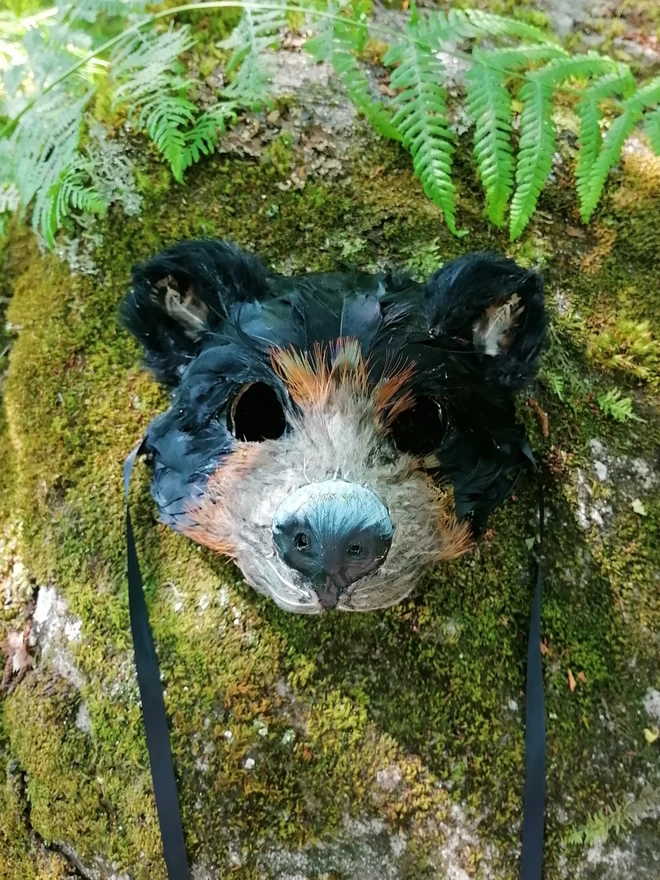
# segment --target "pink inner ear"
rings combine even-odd
[[[472,326],[473,342],[485,355],[494,357],[507,352],[512,342],[515,328],[524,309],[524,305],[518,293],[514,293],[510,298],[493,302]]]

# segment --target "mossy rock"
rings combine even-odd
[[[165,878],[131,651],[125,573],[122,462],[151,419],[168,404],[165,395],[139,367],[137,346],[117,325],[116,314],[133,263],[180,239],[201,236],[229,237],[286,271],[407,264],[421,275],[465,249],[493,248],[544,266],[554,330],[540,380],[520,406],[542,465],[548,511],[543,632],[548,721],[547,878],[657,876],[660,741],[653,742],[660,623],[659,414],[654,392],[660,379],[659,341],[652,335],[660,317],[658,163],[638,143],[592,227],[580,228],[569,184],[570,147],[530,229],[515,247],[485,222],[473,167],[459,162],[461,240],[452,237],[411,174],[408,157],[396,146],[371,141],[357,128],[344,149],[317,146],[324,128],[312,117],[283,104],[278,120],[259,124],[269,135],[250,156],[218,155],[200,164],[181,188],[147,157],[139,168],[145,202],[139,219],[112,214],[101,224],[95,276],[72,275],[54,256],[41,256],[27,233],[14,230],[5,261],[14,340],[0,418],[4,537],[0,567],[8,628],[22,627],[29,593],[37,592],[32,628],[37,664],[3,698],[0,747],[7,782],[0,785],[0,869],[8,880],[77,877]],[[161,664],[187,842],[197,877],[278,878],[517,877],[522,793],[524,680],[536,518],[534,481],[528,478],[493,517],[488,538],[464,558],[432,573],[410,600],[391,610],[364,615],[291,616],[252,592],[231,565],[157,525],[149,496],[147,467],[139,468],[132,502],[147,599]],[[617,386],[642,420],[616,421],[598,406],[598,396]]]

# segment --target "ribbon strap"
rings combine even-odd
[[[525,779],[523,808],[521,880],[542,880],[544,837],[546,769],[546,742],[544,694],[541,653],[541,621],[542,565],[540,557],[537,562],[536,580],[529,629],[527,664],[525,728]],[[544,527],[544,497],[542,479],[529,445],[526,441],[523,451],[536,472],[538,489],[539,529],[539,553],[543,550]]]
[[[129,610],[136,668],[151,772],[164,855],[169,880],[190,880],[190,871],[187,860],[165,709],[158,662],[155,650],[144,596],[142,579],[138,561],[128,501],[130,478],[137,455],[144,449],[144,440],[140,440],[127,458],[124,467],[124,483],[126,502],[127,569],[129,593]]]
[[[187,859],[158,663],[147,613],[128,502],[129,483],[136,457],[145,448],[143,439],[133,448],[124,465],[124,483],[126,499],[126,529],[130,620],[147,745],[168,880],[190,880],[190,871]],[[530,621],[527,664],[525,752],[525,779],[523,811],[521,880],[542,880],[544,832],[546,755],[545,750],[545,719],[540,630],[541,614],[542,568],[539,559]],[[530,447],[527,442],[522,450],[536,471],[538,482],[539,534],[542,551],[544,530],[544,499],[541,478]]]

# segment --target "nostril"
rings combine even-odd
[[[287,566],[303,575],[317,588],[327,591],[331,588],[339,595],[351,584],[377,569],[385,561],[392,542],[393,526],[388,512],[380,499],[367,487],[338,480],[330,480],[303,486],[289,494],[279,505],[273,516],[272,535],[274,546],[280,558]],[[324,594],[324,602],[333,599]]]
[[[294,544],[297,550],[303,552],[308,550],[311,544],[310,538],[308,534],[304,532],[298,532],[294,537]]]

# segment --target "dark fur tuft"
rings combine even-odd
[[[437,337],[453,337],[465,341],[473,341],[473,325],[489,307],[517,295],[521,302],[520,318],[507,351],[492,357],[476,349],[484,370],[484,379],[493,385],[516,391],[534,376],[545,336],[546,323],[542,277],[536,272],[522,268],[512,260],[486,252],[465,255],[446,264],[427,281],[424,298],[424,308],[430,332]]]
[[[132,289],[120,307],[120,320],[145,348],[145,364],[163,384],[173,387],[178,384],[183,370],[196,356],[206,335],[221,330],[233,303],[261,299],[267,296],[267,270],[259,259],[242,251],[235,244],[213,240],[200,240],[179,243],[143,264],[135,267],[132,272]],[[171,277],[182,295],[190,294],[205,325],[194,334],[168,311],[164,299],[164,287],[158,286]]]

